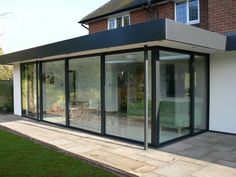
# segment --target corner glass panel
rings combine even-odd
[[[100,87],[101,83],[100,70],[100,57],[91,57],[87,58],[73,59],[69,60],[69,82],[70,104],[70,126],[84,129],[97,132],[101,132],[101,91]]]
[[[202,131],[207,129],[207,103],[207,77],[207,58],[203,56],[195,56],[195,122],[194,120],[195,126],[194,125],[195,131],[195,133]]]
[[[25,117],[26,116],[37,119],[37,94],[36,81],[37,83],[36,76],[36,64],[34,63],[30,64],[22,64],[21,71],[21,76],[22,82],[21,80],[22,88],[22,113]]]
[[[43,120],[46,121],[58,124],[66,125],[65,110],[65,63],[64,59],[59,61],[42,62],[42,81],[43,111]]]
[[[160,143],[172,140],[190,133],[190,73],[189,69],[190,55],[178,53],[164,51],[160,51],[160,95],[160,106],[159,110],[160,128]]]
[[[112,135],[134,140],[140,141],[144,141],[144,51],[141,52],[127,53],[112,55],[107,55],[105,62],[105,72],[106,78],[105,83],[106,121],[106,134]],[[151,119],[149,122],[149,141],[150,143],[151,127]],[[151,107],[151,100],[149,104],[149,110]],[[152,66],[150,64],[149,68]]]

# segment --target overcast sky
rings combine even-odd
[[[1,0],[0,7],[0,14],[11,12],[11,13],[5,16],[0,17],[0,47],[4,49],[4,53],[9,53],[45,44],[67,39],[84,35],[88,33],[81,25],[77,23],[78,21],[89,13],[94,10],[108,1],[109,0],[39,0]]]

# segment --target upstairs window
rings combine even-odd
[[[112,29],[118,28],[130,25],[130,16],[128,15],[119,17],[115,18],[112,18],[108,19],[108,28],[109,30]]]
[[[195,24],[200,22],[200,11],[199,0],[185,0],[183,1],[179,0],[181,1],[176,1],[175,6],[175,20],[181,23],[190,24]]]

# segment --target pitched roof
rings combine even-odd
[[[104,17],[109,15],[113,15],[113,14],[122,12],[141,7],[148,4],[148,0],[110,0],[110,1],[100,7],[83,18],[78,22],[81,23],[85,23],[89,21]],[[163,1],[165,0],[150,0],[151,4]]]

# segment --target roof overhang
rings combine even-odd
[[[8,64],[35,61],[54,59],[78,56],[121,50],[137,48],[146,46],[159,46],[191,51],[205,53],[212,53],[221,51],[225,51],[226,45],[226,36],[179,23],[168,19],[163,19],[161,20],[148,22],[112,30],[97,33],[75,38],[42,46],[37,47],[13,53],[0,56],[0,64]]]
[[[173,1],[171,0],[151,0],[150,3],[146,0],[142,0],[136,1],[138,0],[133,0],[133,2],[128,4],[121,8],[114,10],[116,9],[107,10],[110,9],[110,8],[105,5],[109,5],[107,4],[111,3],[114,1],[110,1],[106,4],[97,9],[91,13],[89,14],[78,22],[79,23],[83,24],[87,24],[91,22],[96,21],[100,19],[105,18],[112,15],[121,13],[129,11],[132,11],[149,6],[150,5],[157,5]],[[106,11],[101,13],[100,13],[101,11]]]

